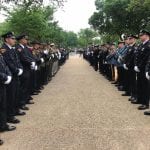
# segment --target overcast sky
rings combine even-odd
[[[64,6],[63,9],[59,9],[55,14],[55,20],[58,20],[59,22],[59,26],[60,26],[65,30],[70,31],[79,32],[80,29],[89,27],[88,22],[88,20],[95,10],[95,0],[67,0],[67,1]],[[1,23],[4,19],[4,18],[1,14],[0,16],[0,21]]]
[[[60,11],[56,12],[55,17],[59,22],[59,24],[63,29],[71,31],[77,32],[82,28],[84,28],[89,27],[88,22],[88,20],[95,10],[95,0],[66,0],[68,1],[65,5],[63,9],[65,11],[59,10]]]

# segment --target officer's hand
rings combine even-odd
[[[37,64],[34,69],[36,72],[38,68]]]
[[[35,62],[31,62],[31,69],[34,69],[35,67]]]
[[[140,72],[139,68],[137,67],[139,66],[135,66],[134,69],[136,72]]]
[[[148,72],[146,72],[146,77],[149,81],[150,79],[150,77]]]
[[[54,58],[54,54],[52,54],[53,59]]]
[[[46,54],[48,54],[48,50],[44,50],[44,54],[48,55]]]
[[[21,76],[23,72],[23,71],[24,70],[19,68],[19,71],[18,76]]]
[[[119,57],[117,61],[120,63],[121,63],[121,59]]]
[[[126,64],[123,64],[124,69],[127,70],[128,70],[128,68]]]
[[[42,64],[43,62],[44,64],[44,59],[43,58],[40,59]]]
[[[12,77],[11,76],[7,76],[7,81],[4,82],[4,84],[10,84],[12,80]]]

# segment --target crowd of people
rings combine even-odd
[[[144,110],[149,109],[150,91],[149,85],[150,83],[150,32],[146,30],[141,30],[138,35],[127,35],[123,34],[121,40],[115,43],[111,43],[111,42],[101,45],[92,45],[90,46],[85,50],[83,55],[85,59],[89,61],[90,65],[96,70],[94,71],[98,71],[103,75],[117,87],[119,91],[123,91],[125,92],[121,95],[124,96],[130,96],[128,100],[133,104],[140,104],[140,106],[138,106],[138,110]],[[146,111],[145,110],[144,115],[150,115],[150,111]]]
[[[69,57],[69,52],[63,48],[57,48],[54,43],[42,43],[39,41],[29,41],[29,37],[24,34],[17,36],[15,36],[13,32],[8,32],[2,35],[2,39],[3,43],[0,49],[0,132],[11,131],[15,130],[17,128],[13,125],[21,122],[16,116],[24,116],[29,109],[26,104],[34,104],[33,100],[32,95],[38,95],[44,88],[49,82],[55,75],[58,71],[61,65],[63,65]],[[3,145],[3,140],[0,140],[0,145]]]

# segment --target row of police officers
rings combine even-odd
[[[102,74],[109,80],[117,87],[119,91],[123,91],[125,92],[121,95],[124,96],[130,96],[129,100],[133,104],[139,104],[141,105],[137,108],[140,110],[144,110],[149,109],[150,91],[149,84],[150,86],[150,32],[146,30],[141,30],[138,35],[125,35],[125,34],[122,36],[122,40],[118,41],[117,45],[117,47],[115,43],[107,43],[100,46],[98,45],[93,46],[93,45],[88,47],[88,49],[84,51],[84,58],[88,60],[90,64],[95,70],[95,71],[99,70],[101,74]],[[146,115],[150,115],[150,111],[145,111],[144,114]]]
[[[57,49],[54,43],[48,44],[50,43],[41,43],[38,41],[34,41],[29,44],[29,40],[27,35],[23,34],[16,37],[13,32],[8,32],[2,36],[3,42],[4,42],[0,49],[0,132],[8,131],[12,131],[16,129],[16,127],[10,124],[15,124],[20,123],[20,120],[15,117],[18,116],[22,116],[26,114],[25,111],[30,110],[25,104],[34,104],[33,100],[32,95],[38,95],[44,87],[52,78],[56,74],[59,69],[60,65],[64,64],[67,58],[69,53],[63,48]],[[4,143],[0,140],[0,145]]]

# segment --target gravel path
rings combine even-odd
[[[143,112],[136,109],[137,105],[132,105],[127,101],[127,97],[122,97],[120,92],[97,72],[92,69],[87,62],[77,56],[71,56],[65,65],[61,68],[59,72],[51,82],[40,95],[34,97],[35,105],[30,106],[30,110],[25,117],[19,117],[21,123],[17,125],[17,130],[13,132],[7,132],[1,135],[5,141],[4,145],[0,147],[0,150],[150,150],[150,117],[143,116]]]

